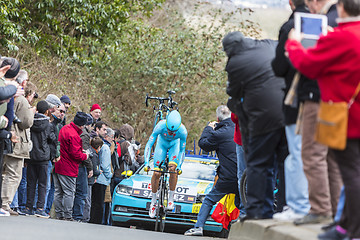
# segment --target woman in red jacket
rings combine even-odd
[[[349,102],[354,93],[360,81],[360,2],[357,0],[339,0],[337,6],[338,14],[340,18],[338,20],[339,26],[325,36],[321,36],[317,43],[313,48],[305,49],[300,44],[301,37],[297,36],[293,29],[289,34],[289,39],[286,44],[286,49],[289,55],[290,60],[296,69],[306,76],[311,79],[317,79],[321,94],[322,101],[345,102]],[[319,239],[340,239],[345,238],[347,234],[351,239],[360,238],[360,207],[358,202],[360,198],[360,130],[359,126],[360,120],[360,98],[358,95],[349,110],[347,138],[347,145],[344,151],[329,149],[334,152],[340,169],[345,188],[345,196],[346,194],[345,207],[339,225],[329,231],[319,235]]]

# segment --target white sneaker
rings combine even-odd
[[[11,216],[10,215],[10,213],[2,208],[0,208],[0,217],[4,216],[5,217]]]
[[[173,201],[168,201],[168,206],[167,204],[166,210],[172,211],[175,207],[175,205]]]
[[[280,221],[293,221],[300,218],[304,217],[304,215],[302,214],[295,213],[291,208],[286,206],[284,208],[282,212],[276,213],[273,215],[273,219]]]
[[[203,236],[203,228],[201,227],[197,227],[199,228],[193,227],[195,228],[192,228],[188,230],[184,233],[184,235],[189,236]]]
[[[156,204],[151,204],[149,210],[149,214],[150,218],[154,218],[156,215],[156,211],[157,207]]]

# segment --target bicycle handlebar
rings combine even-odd
[[[164,173],[177,173],[179,172],[168,171],[154,170],[150,170],[150,171]]]
[[[148,106],[148,101],[149,99],[158,100],[159,102],[159,110],[160,108],[165,106],[168,110],[176,105],[178,105],[178,103],[172,100],[172,94],[175,94],[175,91],[170,90],[166,92],[170,95],[167,97],[153,97],[148,95],[150,94],[146,94],[146,96],[145,103],[147,108]],[[167,106],[164,104],[166,100],[167,102],[168,100],[168,104]]]

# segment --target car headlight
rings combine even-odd
[[[116,192],[119,194],[127,195],[131,195],[132,191],[132,187],[125,185],[119,184],[116,189]]]

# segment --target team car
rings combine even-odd
[[[173,211],[167,213],[166,218],[166,223],[165,228],[170,229],[185,230],[192,227],[196,221],[199,210],[206,194],[210,192],[214,184],[214,180],[216,173],[216,168],[218,165],[218,158],[202,155],[189,155],[185,156],[184,162],[182,166],[182,173],[179,177],[175,192],[174,199],[175,207]],[[151,180],[152,172],[145,172],[142,166],[135,174],[121,181],[114,190],[112,204],[112,219],[113,225],[126,226],[153,227],[155,223],[155,219],[150,218],[148,212],[151,196]],[[209,215],[204,227],[204,232],[211,235],[222,236],[224,231],[221,223],[217,223]],[[211,211],[212,214],[216,206],[215,205]],[[152,162],[149,166],[153,166]]]

